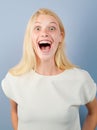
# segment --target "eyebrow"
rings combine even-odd
[[[55,22],[51,22],[49,23],[53,23],[57,25],[57,23]]]
[[[35,21],[37,22],[34,23],[41,23],[39,22]]]

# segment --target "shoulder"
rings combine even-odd
[[[15,76],[17,75],[13,75],[9,72],[7,72],[7,74],[5,76],[3,80],[12,81],[12,82],[16,81],[16,82],[29,79],[31,76],[31,72],[30,72],[20,75]]]
[[[71,74],[73,77],[78,78],[84,80],[88,80],[92,79],[92,78],[88,71],[85,70],[80,68],[74,68],[73,70],[72,68]]]

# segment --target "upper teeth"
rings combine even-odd
[[[45,43],[51,44],[51,42],[49,41],[40,41],[39,44],[44,44],[42,43],[46,44]]]

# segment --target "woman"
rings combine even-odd
[[[15,67],[10,70],[5,77],[2,82],[2,87],[4,92],[9,99],[10,97],[11,108],[11,112],[12,122],[14,130],[80,130],[79,109],[80,105],[86,105],[88,112],[85,122],[83,126],[83,130],[94,130],[97,124],[97,110],[96,89],[96,85],[88,73],[84,70],[78,68],[74,65],[69,62],[64,53],[64,43],[65,33],[63,25],[60,19],[55,13],[50,10],[46,9],[40,9],[31,17],[28,23],[25,35],[24,41],[23,56],[21,62]]]

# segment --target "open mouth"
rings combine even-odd
[[[46,42],[41,43],[43,42],[39,43],[38,42],[40,50],[45,51],[49,51],[51,47],[51,44]]]

